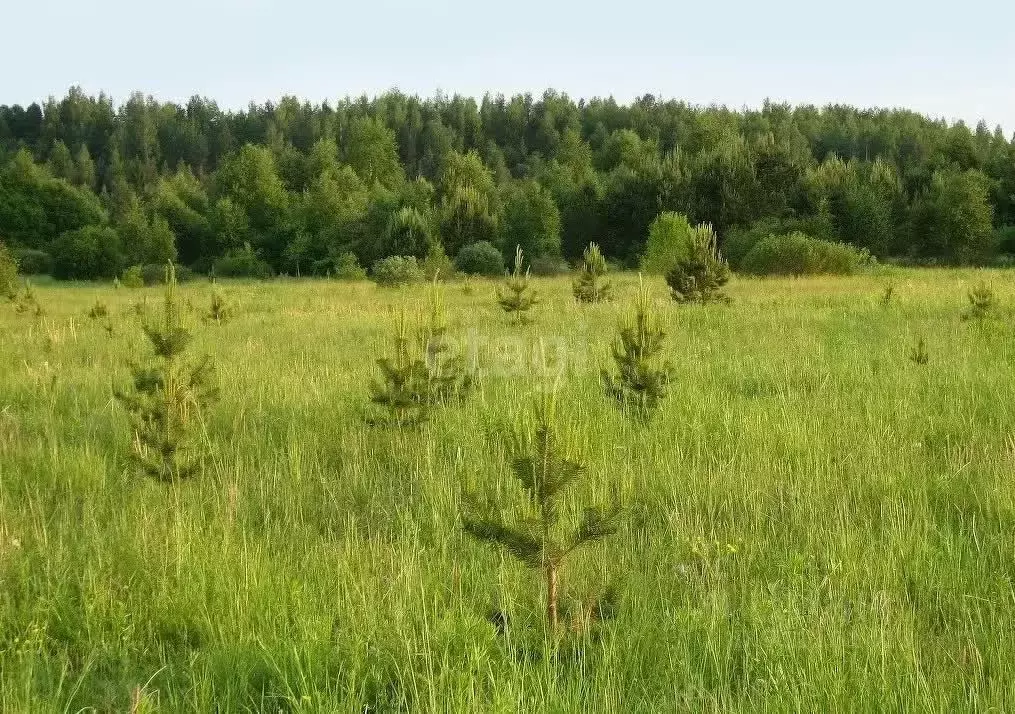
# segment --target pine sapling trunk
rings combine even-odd
[[[552,561],[547,561],[545,568],[545,575],[547,590],[547,616],[551,631],[556,632],[558,628],[558,572],[556,563]]]

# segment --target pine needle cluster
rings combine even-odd
[[[603,370],[602,377],[607,394],[617,401],[622,407],[643,418],[649,416],[665,397],[673,369],[660,358],[666,336],[653,310],[650,298],[645,286],[641,283],[633,317],[620,327],[618,339],[611,352],[617,371]]]
[[[556,430],[555,400],[552,394],[545,396],[536,410],[535,432],[514,433],[510,447],[510,469],[525,493],[525,503],[512,518],[507,518],[492,498],[483,499],[474,494],[464,494],[463,526],[467,534],[479,541],[504,549],[527,567],[539,570],[543,576],[546,595],[546,617],[551,630],[556,630],[559,622],[560,572],[565,560],[578,549],[606,538],[618,531],[621,509],[617,501],[607,507],[587,507],[576,525],[563,517],[563,499],[569,487],[585,474],[586,468],[582,462],[567,455]]]
[[[141,326],[153,352],[153,357],[147,364],[131,364],[133,378],[129,389],[116,392],[116,396],[131,416],[133,435],[133,455],[143,473],[162,481],[173,482],[195,476],[202,468],[203,452],[199,439],[207,408],[218,396],[213,361],[207,356],[192,363],[183,359],[193,336],[183,324],[177,299],[175,267],[170,263],[166,270],[166,287],[163,313],[160,321],[146,321]]]
[[[609,300],[612,296],[612,285],[603,279],[608,271],[607,263],[597,244],[593,242],[588,245],[583,254],[583,262],[579,273],[573,284],[573,292],[577,301],[587,303],[596,303]]]
[[[528,269],[523,270],[524,256],[521,247],[517,245],[516,250],[513,272],[506,277],[503,287],[497,290],[498,301],[503,310],[510,316],[515,324],[523,324],[530,321],[528,311],[539,302],[539,298],[534,289],[532,288]]]

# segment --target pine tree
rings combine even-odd
[[[0,297],[7,298],[11,300],[15,299],[17,293],[18,263],[16,259],[6,247],[3,242],[0,242]]]
[[[911,361],[918,365],[926,365],[929,361],[929,355],[924,338],[921,336],[910,350],[909,357]]]
[[[228,299],[225,295],[218,290],[213,281],[213,286],[210,298],[209,309],[204,313],[204,322],[213,322],[220,325],[228,321],[233,315],[235,311],[235,307]]]
[[[529,321],[528,312],[538,301],[538,296],[530,285],[529,270],[523,270],[523,264],[524,258],[522,249],[519,245],[516,250],[513,272],[506,278],[503,289],[498,289],[498,301],[502,308],[513,320],[517,324],[523,324]]]
[[[466,396],[474,384],[473,376],[467,367],[464,355],[456,354],[447,336],[448,330],[448,321],[437,276],[435,276],[429,294],[429,310],[428,321],[423,329],[421,340],[423,347],[426,378],[426,388],[424,400],[431,406],[460,400]]]
[[[436,280],[431,286],[427,322],[413,335],[410,331],[404,309],[397,317],[392,354],[376,360],[381,372],[381,378],[371,383],[371,401],[387,410],[387,421],[400,426],[418,424],[425,420],[432,408],[463,399],[473,387],[473,377],[467,368],[463,357],[454,353],[447,337],[448,325],[440,288]]]
[[[581,302],[594,303],[609,300],[612,296],[612,287],[610,283],[601,279],[608,273],[608,266],[597,244],[593,242],[588,245],[583,254],[583,263],[578,276],[573,284],[573,292],[576,299]]]
[[[728,265],[719,252],[715,234],[711,226],[707,224],[701,224],[694,228],[687,255],[680,258],[666,275],[666,281],[670,288],[673,299],[681,303],[690,303],[729,302],[729,298],[720,290],[729,281],[730,271]]]
[[[568,487],[585,473],[585,464],[567,456],[554,427],[556,418],[554,395],[545,396],[537,409],[535,434],[515,433],[510,448],[511,470],[525,492],[527,505],[513,518],[507,520],[492,498],[481,499],[473,494],[464,494],[463,526],[466,533],[477,540],[503,548],[527,567],[541,571],[545,585],[547,622],[552,630],[557,630],[559,620],[560,577],[563,564],[568,557],[583,546],[602,540],[618,531],[621,509],[616,502],[608,508],[596,507],[585,508],[582,517],[576,526],[562,517],[562,498]]]
[[[117,396],[131,416],[133,431],[133,454],[143,473],[162,481],[173,482],[196,475],[202,467],[202,451],[198,442],[199,432],[206,409],[218,396],[213,361],[207,356],[191,364],[182,358],[192,338],[191,333],[183,324],[177,299],[175,267],[169,262],[166,271],[166,288],[163,314],[160,322],[146,322],[141,326],[154,351],[154,359],[145,365],[135,364],[131,366],[133,378],[130,390],[117,392]]]
[[[619,333],[619,338],[612,350],[612,356],[616,366],[616,374],[605,368],[601,374],[607,394],[615,399],[622,406],[643,418],[648,417],[665,396],[672,370],[668,363],[660,361],[659,356],[662,350],[665,334],[654,313],[648,293],[642,282],[633,317],[627,324],[622,324]]]
[[[996,303],[996,299],[993,291],[985,282],[981,282],[968,292],[967,297],[970,307],[968,311],[963,314],[962,319],[967,320],[973,319],[979,321],[987,317],[993,310]]]

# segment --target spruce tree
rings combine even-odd
[[[473,494],[464,494],[463,526],[466,533],[475,539],[504,549],[526,566],[542,572],[546,596],[546,617],[551,630],[557,630],[559,621],[560,577],[563,564],[568,557],[583,546],[602,540],[618,530],[621,507],[616,503],[609,507],[587,507],[576,525],[563,516],[564,506],[562,499],[568,488],[585,473],[585,464],[567,455],[555,428],[555,397],[549,393],[537,408],[535,433],[515,432],[510,445],[510,468],[525,492],[526,502],[513,517],[507,519],[492,497],[482,499]]]
[[[660,359],[665,336],[652,307],[646,287],[641,282],[633,318],[621,325],[618,339],[612,350],[612,356],[616,366],[616,373],[604,368],[602,376],[607,394],[616,400],[621,406],[642,418],[648,417],[665,396],[672,370],[669,364]]]
[[[673,299],[681,303],[692,303],[729,302],[729,298],[721,290],[730,278],[730,269],[719,251],[715,234],[710,224],[701,224],[694,228],[686,256],[681,256],[666,275],[666,281],[670,288]]]
[[[513,272],[507,276],[503,288],[498,290],[498,301],[502,308],[512,319],[517,324],[523,324],[529,321],[528,312],[538,301],[538,297],[531,285],[528,269],[523,270],[524,257],[521,247],[517,245],[516,250]]]
[[[607,263],[597,244],[593,242],[588,245],[583,254],[583,262],[578,276],[573,283],[573,292],[576,299],[581,302],[594,303],[609,300],[612,295],[612,285],[603,279],[608,271]]]
[[[176,294],[177,283],[174,264],[167,264],[164,308],[160,321],[145,321],[141,326],[152,348],[153,358],[146,364],[131,364],[133,377],[131,389],[117,392],[117,397],[131,416],[133,435],[133,455],[143,473],[162,481],[173,482],[196,475],[202,467],[203,453],[199,440],[207,407],[218,397],[213,360],[207,356],[192,363],[183,359],[193,335],[183,324]]]

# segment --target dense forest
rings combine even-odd
[[[626,107],[611,99],[575,100],[550,90],[543,95],[418,98],[395,92],[316,106],[290,97],[241,111],[223,111],[211,100],[194,97],[184,107],[135,94],[122,104],[72,88],[65,97],[27,106],[0,106],[0,238],[20,260],[23,272],[48,272],[60,278],[110,278],[129,266],[159,263],[171,258],[198,271],[333,275],[355,258],[364,267],[385,256],[457,255],[465,246],[486,240],[511,257],[519,244],[536,267],[573,261],[591,240],[616,264],[636,265],[652,221],[662,211],[676,211],[713,226],[722,245],[743,235],[799,232],[864,248],[879,259],[950,263],[985,263],[1015,252],[1015,141],[982,123],[974,129],[906,111],[766,104],[756,111],[696,106],[644,96]]]

